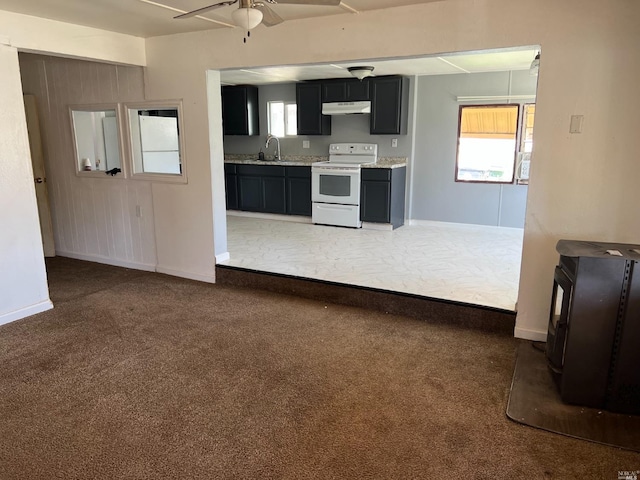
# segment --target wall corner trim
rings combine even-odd
[[[54,306],[50,299],[46,300],[38,303],[15,311],[6,313],[0,316],[0,325],[6,324],[23,318],[43,312],[52,309]]]
[[[526,329],[521,327],[516,326],[514,330],[514,337],[523,339],[528,340],[540,342],[546,342],[547,336],[547,331]]]
[[[230,259],[230,254],[229,252],[225,252],[215,256],[215,263],[218,264],[219,264]]]

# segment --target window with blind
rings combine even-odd
[[[514,179],[519,111],[519,105],[505,104],[501,105],[461,106],[459,117],[458,142],[455,177],[455,181],[464,182],[501,183],[512,183]]]

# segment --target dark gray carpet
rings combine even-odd
[[[559,479],[616,478],[618,470],[640,469],[640,454],[586,442],[526,427],[506,419],[505,411],[517,342],[510,337],[351,307],[237,287],[204,284],[176,278],[59,258],[47,262],[54,310],[0,327],[0,479],[13,479],[442,479],[457,478],[520,479],[554,478]]]

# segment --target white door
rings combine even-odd
[[[42,238],[44,254],[47,258],[55,256],[55,249],[48,194],[44,164],[44,159],[40,131],[39,120],[35,96],[31,95],[24,95],[24,100],[28,132],[35,186]]]

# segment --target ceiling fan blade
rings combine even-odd
[[[230,0],[219,3],[211,5],[195,10],[174,17],[174,19],[180,19],[187,18],[202,14],[221,7],[225,6],[232,5],[238,2],[238,0]]]
[[[262,23],[268,27],[280,24],[285,20],[265,4],[257,4],[253,7],[259,10],[263,13],[263,18]]]
[[[288,4],[311,5],[334,6],[339,6],[342,0],[276,0],[270,1],[272,0],[266,0],[270,3],[279,4]]]

